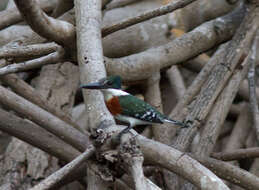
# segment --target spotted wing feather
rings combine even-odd
[[[134,96],[130,95],[127,95],[123,96],[119,96],[119,101],[123,115],[136,118],[141,120],[143,121],[155,123],[163,123],[164,116],[157,110],[153,107],[147,103],[139,99]]]

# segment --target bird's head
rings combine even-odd
[[[121,89],[121,77],[119,76],[109,76],[109,77],[101,79],[97,82],[90,83],[86,84],[82,84],[80,87],[80,88],[91,89]]]

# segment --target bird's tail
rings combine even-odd
[[[179,126],[183,128],[186,128],[190,126],[185,123],[171,119],[166,118],[165,120],[164,118],[164,122],[171,123]]]

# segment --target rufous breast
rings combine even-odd
[[[114,96],[105,102],[108,109],[111,113],[113,115],[117,115],[122,113],[122,109],[119,102],[119,98],[116,96]]]

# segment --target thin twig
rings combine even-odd
[[[86,151],[69,163],[60,169],[56,172],[52,174],[44,180],[37,185],[30,189],[31,190],[47,190],[51,188],[61,181],[62,180],[70,173],[81,166],[83,162],[84,162],[92,156],[95,150],[96,149],[92,146],[89,146]]]
[[[48,55],[35,59],[21,63],[13,64],[7,66],[0,69],[0,75],[4,75],[12,73],[24,71],[41,67],[42,66],[48,64],[56,63],[62,60],[64,56],[64,52],[62,51],[59,51],[52,53]]]
[[[122,22],[115,24],[111,26],[106,27],[102,29],[102,36],[104,37],[119,30],[124,29],[128,27],[144,21],[148,20],[152,18],[166,14],[172,12],[177,9],[182,8],[195,1],[197,0],[176,0],[178,1],[173,1],[167,5],[161,7],[151,11],[146,12],[135,17],[124,20]]]
[[[231,150],[226,152],[222,152],[212,153],[211,156],[212,157],[216,159],[226,161],[239,160],[247,158],[258,158],[259,156],[259,149],[258,147],[254,147],[252,148],[240,149],[236,149],[231,151]]]

